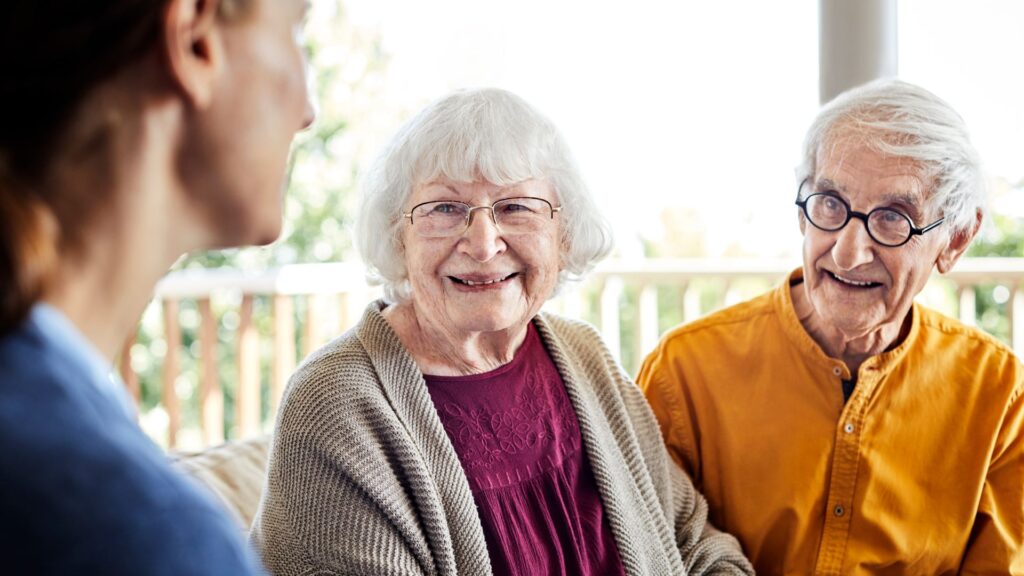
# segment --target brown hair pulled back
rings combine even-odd
[[[47,288],[47,283],[53,278],[60,238],[81,224],[73,221],[57,221],[53,207],[60,199],[46,196],[41,187],[54,152],[83,99],[95,86],[151,50],[158,37],[167,0],[8,0],[0,17],[0,243],[0,335],[16,327]],[[229,17],[247,2],[227,1],[218,5],[221,15]]]

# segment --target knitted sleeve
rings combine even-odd
[[[406,492],[400,468],[389,445],[397,434],[393,423],[380,415],[391,412],[380,397],[365,392],[375,384],[374,372],[353,341],[329,346],[304,364],[293,377],[281,407],[271,452],[266,489],[250,537],[271,573],[276,576],[363,574],[415,576],[436,574],[431,553],[419,527],[412,499]]]
[[[629,381],[623,370],[622,376],[628,380],[622,387],[623,400],[627,408],[653,484],[659,496],[666,515],[673,525],[676,543],[688,575],[716,574],[754,575],[753,569],[743,553],[739,542],[732,536],[716,529],[708,520],[708,506],[706,501],[677,463],[670,458],[663,443],[657,420],[639,388]]]

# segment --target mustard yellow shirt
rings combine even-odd
[[[800,269],[774,291],[670,331],[645,361],[638,378],[661,425],[668,449],[708,499],[711,521],[739,539],[759,574],[1024,574],[1024,367],[1008,348],[996,339],[915,303],[910,331],[900,346],[863,362],[850,400],[844,402],[841,382],[851,376],[844,362],[828,357],[804,330],[793,309],[789,287],[803,281]]]

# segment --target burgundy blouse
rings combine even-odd
[[[524,342],[510,363],[487,373],[461,377],[425,376],[431,398],[465,472],[478,509],[494,575],[621,575],[624,571],[581,440],[578,422],[560,376],[531,322]]]

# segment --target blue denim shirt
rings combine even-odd
[[[172,469],[163,453],[143,434],[135,422],[126,393],[111,377],[110,365],[57,309],[38,304],[20,327],[0,338],[0,551],[5,573],[43,575],[69,574],[136,575],[244,575],[261,573],[236,524],[211,495]]]
[[[30,330],[46,335],[54,349],[66,355],[69,360],[83,367],[88,377],[84,379],[95,385],[100,393],[122,408],[130,419],[134,420],[136,415],[135,407],[125,388],[124,384],[111,365],[85,336],[59,310],[45,303],[39,303],[32,308],[27,321]]]

